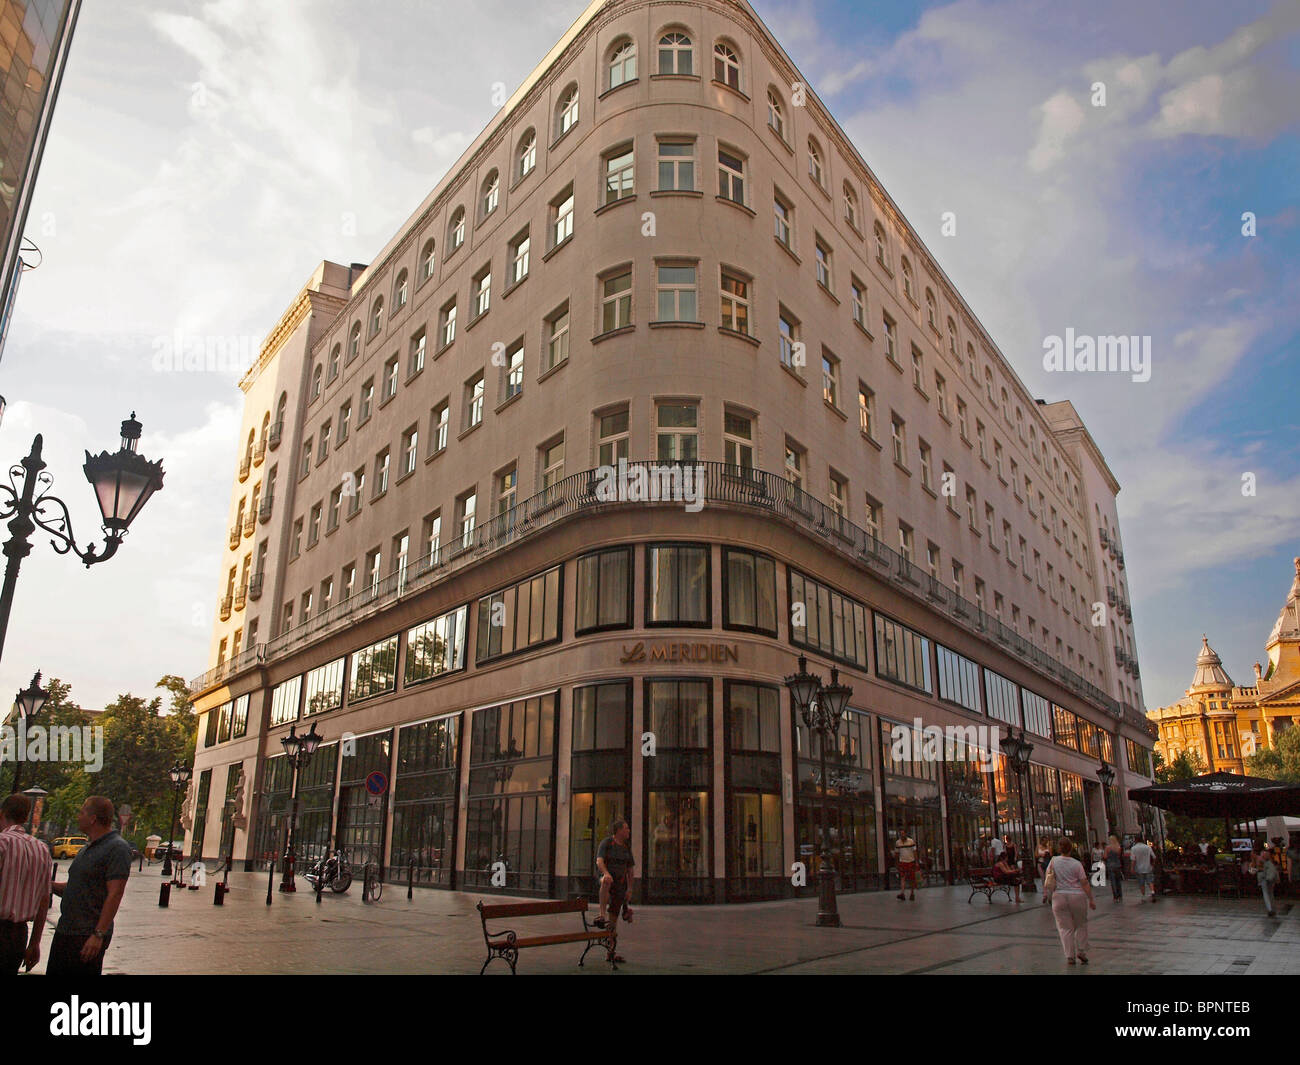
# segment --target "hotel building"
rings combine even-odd
[[[310,855],[333,842],[381,862],[392,879],[489,891],[495,866],[511,893],[590,891],[595,848],[615,816],[627,817],[647,901],[734,901],[790,895],[792,864],[811,861],[822,818],[817,752],[782,683],[803,653],[824,679],[833,665],[854,690],[827,775],[832,849],[845,890],[884,886],[896,832],[911,825],[934,883],[962,873],[981,834],[1098,835],[1137,823],[1122,793],[1148,780],[1151,737],[1144,717],[1115,503],[1118,485],[1071,403],[1035,400],[821,102],[747,3],[599,0],[585,11],[368,267],[322,263],[285,312],[244,381],[245,411],[209,671],[192,684],[201,726],[187,847],[259,866],[283,849],[293,784],[280,739],[314,725],[326,739],[299,777],[299,844]],[[969,759],[901,758],[889,740],[919,718],[925,725],[1024,727],[1033,763],[1020,781],[996,749],[990,774]],[[621,461],[629,487],[642,470],[675,471],[690,500],[657,501],[601,488]],[[1103,758],[1116,772],[1110,802],[1097,781]]]

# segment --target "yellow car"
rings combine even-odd
[[[53,857],[57,859],[74,858],[89,841],[86,836],[71,836],[55,839],[51,845]]]

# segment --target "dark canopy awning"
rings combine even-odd
[[[1203,817],[1261,818],[1270,815],[1300,814],[1300,785],[1223,772],[1216,772],[1189,779],[1131,789],[1128,794],[1130,799],[1186,816]]]

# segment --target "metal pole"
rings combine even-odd
[[[7,526],[12,535],[2,548],[7,560],[3,585],[0,591],[0,657],[2,654],[18,575],[22,560],[31,552],[30,536],[35,527],[31,519],[37,476],[46,465],[41,458],[43,443],[41,434],[36,434],[29,456],[21,460],[21,464],[26,472],[21,499],[17,502],[15,514]]]
[[[413,885],[415,866],[413,858],[409,863],[408,868],[408,893],[407,895],[408,901],[413,899]]]
[[[172,860],[172,849],[175,833],[179,789],[177,783],[173,782],[174,797],[172,818],[169,824],[169,838],[163,867],[160,874],[165,877],[171,877],[173,873]]]
[[[294,768],[291,817],[283,859],[284,863],[284,871],[279,890],[284,893],[296,893],[295,876],[296,821],[299,807],[298,785],[299,781],[299,763],[298,756],[294,755],[293,764]]]
[[[821,829],[822,845],[821,862],[818,875],[819,889],[819,909],[816,922],[817,926],[840,927],[841,923],[837,908],[834,883],[834,873],[831,863],[829,840],[829,795],[826,765],[826,746],[829,734],[823,722],[818,722],[820,764],[822,792],[822,822]],[[819,705],[818,714],[822,713]]]

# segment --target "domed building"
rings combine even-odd
[[[1149,711],[1147,716],[1160,730],[1155,750],[1168,762],[1185,751],[1194,752],[1208,771],[1244,772],[1244,759],[1257,751],[1274,745],[1279,732],[1291,727],[1300,711],[1300,558],[1296,558],[1293,583],[1266,644],[1267,669],[1254,663],[1255,685],[1250,687],[1236,686],[1204,636],[1194,674],[1183,701]]]

